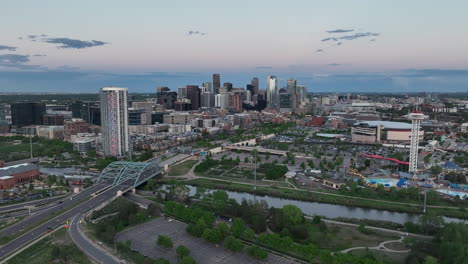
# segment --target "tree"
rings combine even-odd
[[[154,203],[150,203],[147,210],[148,215],[155,217],[160,216],[161,212],[161,208],[159,204]]]
[[[231,226],[231,232],[235,237],[240,238],[244,232],[246,227],[245,228],[245,223],[242,219],[238,218],[236,218],[233,222]]]
[[[255,234],[253,230],[249,228],[247,228],[244,232],[243,234],[243,238],[247,240],[253,240],[255,236]]]
[[[184,257],[189,255],[190,254],[190,250],[184,246],[182,245],[181,245],[177,247],[176,251],[177,255],[180,258],[178,259],[183,259]]]
[[[320,224],[321,222],[321,217],[317,215],[316,214],[313,218],[312,222],[315,224]]]
[[[300,167],[304,170],[306,166],[304,162],[303,161],[300,165]]]
[[[216,243],[218,243],[222,241],[223,239],[223,237],[219,230],[215,229],[212,229],[206,228],[203,233],[202,238],[209,242]]]
[[[302,212],[297,206],[293,205],[284,205],[282,209],[284,220],[285,225],[295,225],[303,222],[304,220],[303,214]]]
[[[437,259],[431,256],[427,256],[424,261],[424,264],[437,264],[439,263]]]
[[[248,255],[260,260],[264,260],[268,257],[268,253],[263,249],[257,246],[252,246],[248,248],[247,249],[247,253]]]
[[[157,245],[161,246],[165,248],[171,248],[173,247],[173,243],[170,237],[165,236],[161,235],[159,235],[157,239]]]
[[[30,191],[34,190],[34,185],[31,183],[30,182],[28,189]]]
[[[216,228],[223,237],[227,236],[229,232],[229,226],[224,222],[220,222],[217,226]]]
[[[239,239],[237,239],[233,236],[227,236],[224,242],[224,247],[232,251],[237,252],[241,251],[243,249],[244,245]]]
[[[443,226],[444,222],[443,217],[436,214],[431,211],[425,214],[424,214],[419,217],[419,223],[426,234],[433,234],[437,232]]]
[[[196,264],[196,261],[190,256],[186,256],[184,257],[183,257],[179,263],[180,264]]]
[[[365,224],[364,223],[360,223],[358,227],[358,231],[362,233],[366,233]]]
[[[441,264],[458,264],[465,263],[468,258],[468,240],[466,239],[468,236],[468,225],[461,223],[450,223],[445,225],[443,229],[438,232],[436,240],[435,240],[438,247],[438,258]]]
[[[205,229],[207,229],[207,226],[204,220],[199,218],[195,225],[192,223],[187,226],[187,232],[192,235],[196,237],[201,237],[203,234]]]

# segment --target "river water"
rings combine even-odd
[[[286,199],[270,196],[260,196],[256,196],[257,201],[263,200],[268,203],[269,207],[281,208],[285,205],[291,204],[296,206],[301,209],[303,213],[310,216],[317,215],[324,216],[328,218],[335,218],[339,217],[376,220],[385,221],[389,221],[401,224],[408,222],[417,222],[420,214],[406,213],[390,211],[347,206],[323,203]],[[224,190],[229,196],[229,198],[235,199],[239,204],[243,199],[250,200],[254,200],[254,195],[250,193],[237,192]],[[468,221],[455,218],[444,217],[445,222],[463,222],[468,223]],[[196,186],[186,185],[190,190],[190,195],[193,196],[196,192]],[[160,187],[165,189],[165,184]]]

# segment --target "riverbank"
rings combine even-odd
[[[297,189],[292,189],[279,187],[257,186],[255,193],[257,195],[267,195],[281,198],[323,203],[342,205],[352,207],[357,207],[406,213],[421,214],[423,210],[421,205],[406,203],[399,203],[381,200],[364,199],[364,198],[330,194],[313,192]],[[177,180],[179,183],[188,185],[201,186],[211,189],[221,189],[239,192],[254,193],[253,186],[248,184],[236,183],[205,178],[203,179]],[[443,216],[462,219],[468,219],[468,210],[461,208],[457,209],[449,208],[440,208],[428,207],[426,211],[431,211]],[[160,182],[166,182],[164,179]]]

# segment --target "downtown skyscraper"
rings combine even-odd
[[[277,109],[279,106],[279,98],[278,81],[276,76],[268,76],[267,79],[266,95],[267,107]]]
[[[100,89],[101,113],[102,137],[102,145],[104,156],[110,156],[119,157],[127,155],[130,150],[128,122],[128,88],[104,87]]]

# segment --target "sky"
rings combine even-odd
[[[130,92],[154,92],[156,86],[168,86],[175,91],[177,87],[211,81],[211,73],[221,73],[221,82],[231,82],[236,87],[244,87],[254,77],[259,77],[261,88],[265,86],[266,75],[276,75],[284,86],[288,78],[295,78],[312,92],[451,92],[468,91],[468,1],[404,0],[382,1],[368,0],[330,1],[302,0],[235,0],[175,0],[171,1],[149,0],[84,0],[76,1],[42,0],[3,0],[0,11],[0,92],[96,92],[105,85],[128,87]]]

